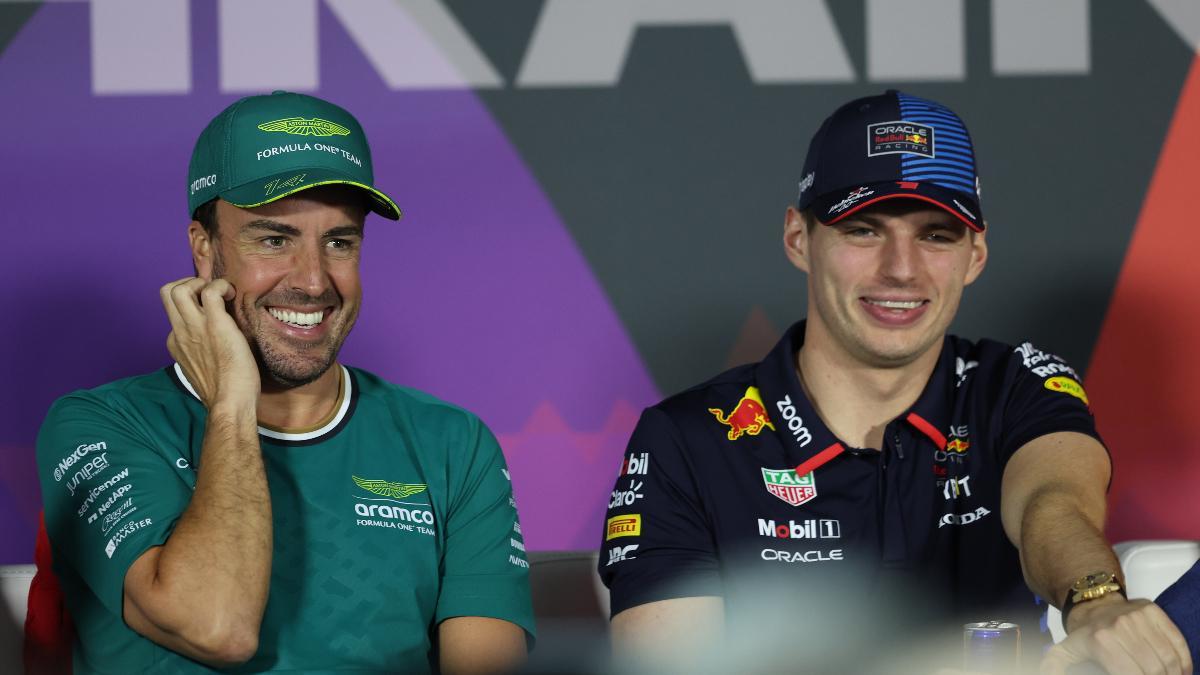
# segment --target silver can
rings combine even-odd
[[[1020,627],[1015,623],[996,621],[965,623],[963,635],[963,666],[965,670],[993,675],[1008,675],[1019,672],[1021,656],[1020,643]]]

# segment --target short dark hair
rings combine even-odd
[[[219,228],[217,218],[217,197],[204,203],[197,207],[192,218],[200,223],[211,241],[218,238]]]
[[[807,233],[811,235],[814,228],[819,222],[811,208],[800,210],[800,215],[805,224]]]

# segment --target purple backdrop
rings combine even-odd
[[[659,395],[612,308],[549,202],[500,129],[470,90],[391,92],[325,7],[320,8],[320,94],[355,112],[372,140],[377,178],[407,212],[400,225],[372,218],[362,261],[366,301],[358,324],[343,353],[344,361],[461,404],[479,414],[500,437],[510,464],[528,545],[534,549],[592,548],[598,541],[602,511],[637,411]],[[0,57],[0,127],[7,130],[0,173],[8,241],[0,271],[0,287],[4,288],[6,379],[0,441],[0,514],[20,514],[0,519],[0,563],[28,562],[40,500],[31,459],[36,431],[48,405],[64,392],[164,366],[167,325],[156,295],[161,283],[187,275],[185,173],[193,139],[210,117],[237,97],[218,93],[215,6],[193,2],[193,87],[190,95],[96,97],[91,93],[88,4],[44,4]]]

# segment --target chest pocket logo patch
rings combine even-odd
[[[412,484],[373,479],[365,479],[352,475],[352,480],[359,488],[380,498],[355,496],[354,510],[357,516],[356,524],[361,527],[386,528],[409,532],[416,532],[430,536],[436,534],[432,527],[435,523],[434,515],[429,504],[418,502],[407,502],[399,500],[427,491],[427,484]]]

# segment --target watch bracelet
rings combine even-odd
[[[1070,611],[1075,607],[1077,603],[1074,596],[1078,593],[1082,596],[1083,592],[1077,591],[1076,592],[1073,587],[1069,589],[1060,612],[1061,616],[1061,622],[1064,632],[1068,632],[1068,619]],[[1115,592],[1119,593],[1123,598],[1128,599],[1128,596],[1124,587],[1114,579],[1108,583],[1116,586]],[[1081,602],[1086,602],[1112,593],[1114,591],[1110,591],[1094,598],[1084,598]]]

